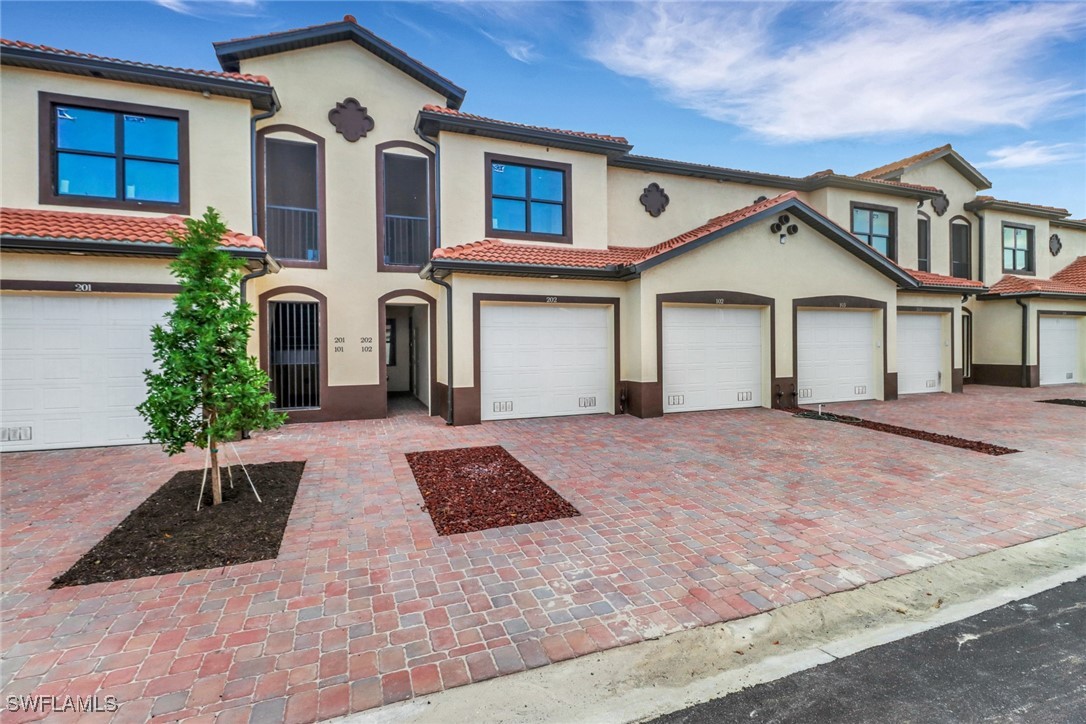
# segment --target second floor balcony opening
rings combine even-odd
[[[265,147],[265,198],[263,232],[268,251],[276,258],[308,262],[320,262],[320,209],[318,187],[318,157],[315,144],[268,138]]]
[[[381,252],[385,266],[419,268],[429,260],[431,246],[430,231],[430,193],[429,164],[426,158],[386,152],[383,156],[383,248]]]

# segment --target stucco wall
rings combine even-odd
[[[83,97],[89,100],[106,100],[185,110],[189,111],[190,185],[190,206],[192,215],[200,215],[208,205],[218,209],[232,230],[251,233],[250,161],[249,124],[251,105],[247,100],[162,88],[141,84],[113,81],[5,66],[0,85],[0,104],[3,108],[3,131],[0,138],[3,159],[0,190],[3,206],[18,208],[51,208],[67,211],[86,211],[100,213],[163,216],[163,212],[144,212],[133,210],[107,210],[66,206],[43,206],[38,203],[39,153],[38,128],[39,119],[38,96],[39,91]]]
[[[756,224],[646,271],[641,280],[639,325],[643,343],[638,347],[639,360],[627,362],[635,381],[658,381],[656,350],[656,294],[678,291],[724,290],[750,293],[774,298],[776,302],[776,377],[794,376],[792,306],[793,299],[821,296],[847,295],[872,299],[887,303],[887,354],[889,372],[896,371],[896,328],[894,310],[898,290],[895,283],[821,235],[800,224],[800,233],[789,237],[783,245],[767,233],[763,224]],[[882,354],[882,323],[880,314],[876,314],[878,348],[873,355],[877,361],[876,396],[881,396]]]
[[[963,207],[975,198],[977,191],[974,186],[945,161],[941,159],[908,171],[902,175],[902,182],[936,187],[943,190],[947,197],[949,205],[947,211],[941,216],[937,215],[927,200],[919,210],[930,216],[931,260],[930,272],[950,275],[950,221],[956,217],[964,217],[971,225],[971,255],[974,278],[978,273],[979,237],[977,218]],[[909,268],[916,268],[915,212],[913,218],[913,241],[908,251],[910,261]]]
[[[283,124],[301,127],[325,139],[327,240],[326,269],[287,267],[281,273],[254,280],[255,296],[276,287],[297,285],[315,290],[328,297],[328,338],[321,343],[331,345],[335,337],[344,337],[343,352],[329,352],[328,383],[331,387],[380,384],[380,359],[384,330],[379,328],[377,299],[396,290],[419,291],[434,299],[440,290],[438,286],[420,279],[415,272],[377,272],[377,233],[376,146],[387,141],[401,141],[426,147],[413,131],[418,111],[427,103],[443,104],[445,98],[349,41],[242,61],[242,72],[267,75],[275,87],[283,107],[275,116],[260,123],[260,128]],[[347,97],[358,99],[375,121],[374,129],[356,142],[348,142],[329,121],[328,112]],[[284,131],[273,136],[306,142],[304,137]],[[255,355],[261,330],[257,329],[249,348]],[[423,155],[406,147],[395,147],[394,153]],[[401,301],[416,302],[417,297],[404,297]]]
[[[981,212],[983,216],[985,245],[984,276],[985,283],[990,286],[999,281],[1006,273],[1021,276],[1035,276],[1039,278],[1048,278],[1068,262],[1068,257],[1052,257],[1047,245],[1050,233],[1049,220],[1037,217],[989,209]],[[1003,242],[1002,231],[1004,222],[1019,225],[1034,227],[1034,252],[1035,274],[1022,272],[1003,272]]]
[[[698,227],[710,219],[752,204],[759,196],[774,197],[786,190],[675,175],[609,167],[607,179],[607,206],[608,230],[611,245],[640,247],[651,246]],[[659,184],[669,196],[669,204],[661,215],[653,218],[638,200],[650,182]]]
[[[811,205],[847,231],[851,231],[851,202],[893,208],[896,216],[898,263],[906,268],[915,269],[917,260],[917,248],[916,201],[912,199],[867,192],[836,188],[826,188],[823,193],[813,197]]]
[[[485,163],[485,153],[493,153],[571,165],[572,223],[572,242],[575,247],[606,248],[608,241],[608,214],[605,208],[607,193],[607,159],[601,155],[449,132],[442,132],[440,136],[441,152],[442,246],[452,246],[487,239],[485,182],[489,171]]]
[[[171,275],[167,260],[139,258],[101,257],[49,254],[32,254],[4,252],[1,261],[4,280],[35,280],[89,283],[99,283],[105,282],[135,284],[176,284],[176,279]]]

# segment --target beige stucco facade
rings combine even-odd
[[[247,99],[5,65],[0,97],[3,107],[3,206],[38,209],[38,92],[186,110],[189,118],[191,214],[214,205],[234,230],[256,234],[253,203],[265,171],[249,151],[271,139],[307,144],[319,149],[319,214],[323,231],[319,263],[282,260],[281,270],[248,281],[246,295],[259,312],[249,350],[269,366],[269,303],[318,303],[321,405],[290,413],[295,422],[380,417],[387,412],[387,393],[413,390],[433,414],[448,415],[447,390],[452,386],[458,424],[479,420],[478,304],[600,304],[615,308],[615,409],[648,416],[659,414],[661,304],[757,306],[764,340],[761,378],[764,405],[791,406],[797,381],[796,318],[802,309],[845,309],[871,315],[872,398],[897,397],[898,319],[903,314],[938,315],[942,326],[941,392],[958,392],[973,368],[976,380],[1010,385],[1021,366],[1021,307],[1011,299],[978,300],[954,287],[914,287],[899,270],[918,269],[917,219],[930,221],[930,273],[951,275],[950,228],[955,222],[970,227],[971,277],[991,286],[1002,278],[1002,223],[1029,224],[1034,230],[1035,277],[1046,279],[1086,252],[1086,222],[1050,220],[1057,212],[967,211],[981,189],[943,158],[906,168],[890,182],[821,174],[792,179],[630,156],[622,163],[622,139],[560,132],[468,116],[427,136],[422,125],[426,107],[451,105],[442,87],[339,35],[329,40],[240,59],[239,72],[268,78],[279,100],[273,112],[250,124],[258,111]],[[629,276],[605,279],[546,269],[460,269],[441,276],[452,292],[414,268],[388,269],[383,257],[381,164],[386,152],[425,160],[429,168],[431,241],[446,249],[490,238],[518,245],[608,253],[609,247],[647,248],[685,234],[715,218],[791,191],[798,202],[830,222],[819,227],[801,222],[793,235],[769,230],[775,216],[753,222]],[[507,238],[487,230],[487,154],[568,168],[569,243]],[[164,259],[4,252],[3,280],[47,280],[62,284],[87,282],[165,287],[173,283]],[[854,204],[893,211],[896,264],[847,251]],[[1027,367],[1037,367],[1038,313],[1086,313],[1086,300],[1029,298]],[[361,138],[349,140],[328,117],[335,104],[354,98],[365,108],[373,124]],[[639,199],[651,183],[662,187],[670,202],[654,217]],[[384,339],[389,321],[396,329],[396,364],[388,365]],[[1050,254],[1047,241],[1053,232],[1063,241],[1059,255]],[[933,202],[941,191],[948,205],[941,215]],[[97,212],[157,216],[137,209]],[[9,284],[7,293],[35,293]]]

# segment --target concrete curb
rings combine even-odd
[[[660,638],[458,688],[341,718],[343,724],[383,724],[389,722],[626,722],[641,721],[816,666],[970,616],[1086,576],[1086,532],[1084,528],[965,559],[938,564],[919,571],[839,593],[783,607],[751,617],[680,632]]]

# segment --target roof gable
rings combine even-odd
[[[441,276],[454,271],[466,271],[554,276],[557,272],[570,277],[600,277],[621,280],[635,278],[646,270],[756,223],[787,212],[904,288],[915,288],[919,284],[909,273],[801,201],[795,192],[791,191],[708,220],[705,224],[648,248],[616,246],[599,249],[518,244],[489,239],[474,243],[437,249],[423,273]]]
[[[353,16],[347,14],[343,20],[324,24],[245,38],[217,42],[213,44],[221,66],[226,71],[238,72],[242,60],[343,41],[351,41],[378,57],[412,78],[443,95],[451,108],[459,108],[466,94],[465,90],[398,48],[358,24]]]
[[[948,144],[943,145],[856,175],[859,179],[900,180],[905,172],[919,168],[940,160],[944,161],[979,190],[991,189],[992,183]]]

